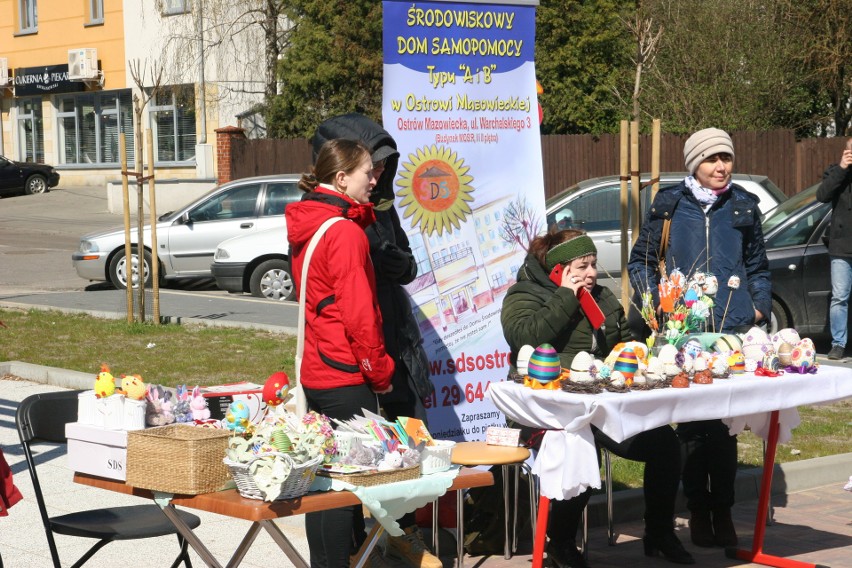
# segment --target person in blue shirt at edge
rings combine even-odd
[[[386,417],[392,421],[402,416],[420,419],[428,426],[425,406],[422,401],[431,396],[434,389],[429,373],[428,360],[404,285],[411,283],[417,275],[418,266],[394,205],[393,183],[398,169],[399,154],[395,140],[383,127],[365,115],[354,112],[329,118],[319,125],[312,139],[314,158],[327,140],[338,138],[362,141],[370,150],[376,184],[370,198],[374,206],[376,222],[366,228],[374,271],[386,350],[397,364],[392,379],[393,391],[379,396],[379,403]],[[415,513],[408,513],[398,520],[404,531],[403,536],[387,538],[384,550],[387,560],[375,548],[369,564],[374,567],[389,564],[392,558],[415,568],[442,568],[442,561],[428,549],[416,522]],[[355,545],[357,549],[363,540],[363,531],[356,527]]]
[[[502,304],[501,323],[504,336],[511,350],[510,358],[513,369],[517,368],[519,350],[525,345],[537,346],[547,342],[557,350],[562,368],[569,368],[576,354],[584,350],[597,358],[605,358],[616,344],[630,339],[624,309],[611,290],[597,283],[597,251],[591,237],[577,229],[560,229],[556,225],[546,234],[535,238],[530,245],[527,257],[518,272],[516,283],[509,288]],[[669,561],[680,564],[695,564],[694,557],[685,550],[674,531],[674,514],[681,469],[680,445],[672,426],[666,425],[639,434],[618,443],[592,425],[592,433],[597,447],[603,446],[620,457],[644,462],[645,534],[643,539],[644,551],[647,556],[663,555]],[[547,533],[549,541],[547,547],[548,564],[555,568],[588,568],[589,564],[576,547],[576,536],[582,514],[591,495],[591,488],[572,498],[552,501]],[[588,293],[598,303],[604,322],[596,328],[590,315],[581,308],[581,295]],[[540,433],[526,427],[521,427],[526,447],[538,449],[541,439]]]
[[[743,333],[758,323],[765,321],[771,312],[771,284],[757,198],[731,181],[735,155],[732,140],[726,132],[715,128],[707,128],[691,134],[684,146],[684,160],[689,175],[676,187],[659,191],[649,209],[643,227],[630,255],[628,270],[631,285],[637,290],[650,290],[658,307],[659,255],[664,219],[671,219],[670,236],[665,256],[667,269],[679,268],[686,276],[699,272],[715,275],[718,280],[717,300],[704,330],[725,333]],[[682,481],[690,517],[689,525],[692,543],[702,547],[731,547],[737,544],[737,537],[731,516],[731,508],[735,501],[734,488],[737,466],[737,439],[719,419],[678,424],[677,431],[684,454]],[[742,285],[728,287],[731,276],[737,276]]]

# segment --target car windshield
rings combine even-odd
[[[816,198],[816,192],[820,184],[816,184],[812,186],[786,200],[764,215],[762,221],[762,227],[764,234],[768,234],[771,230],[780,224],[790,216],[796,213],[803,207],[813,202]]]

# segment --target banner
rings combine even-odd
[[[504,380],[509,370],[509,349],[503,337],[500,319],[502,300],[523,262],[529,241],[545,228],[545,207],[534,55],[535,9],[532,2],[524,5],[495,3],[411,2],[384,1],[384,75],[383,126],[396,140],[401,156],[395,181],[396,205],[419,265],[418,278],[407,287],[424,339],[436,392],[427,406],[431,433],[439,439],[483,440],[487,426],[505,426],[505,418],[484,395],[490,383]]]

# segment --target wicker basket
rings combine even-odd
[[[419,464],[413,466],[382,471],[374,472],[352,473],[336,473],[321,469],[317,471],[317,474],[346,482],[358,486],[373,486],[419,478],[421,474],[421,465]]]
[[[135,487],[175,494],[194,495],[219,490],[229,479],[228,468],[221,462],[226,451],[229,434],[227,430],[205,428],[181,424],[163,426],[128,432],[127,441],[127,484]]]
[[[281,453],[262,455],[247,463],[235,462],[225,458],[223,463],[227,466],[241,496],[252,499],[264,500],[265,495],[258,487],[249,471],[250,465],[260,459],[272,456],[280,456],[292,462],[292,469],[286,480],[281,484],[280,492],[274,500],[281,500],[299,497],[307,493],[316,475],[317,469],[323,461],[322,454],[302,464],[295,463],[289,455]]]

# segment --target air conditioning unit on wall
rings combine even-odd
[[[99,76],[96,48],[78,48],[68,50],[68,62],[69,72],[68,76],[69,80],[88,80],[97,79]]]
[[[8,66],[8,62],[7,58],[0,58],[0,88],[4,87],[11,86],[11,78],[9,74]]]

